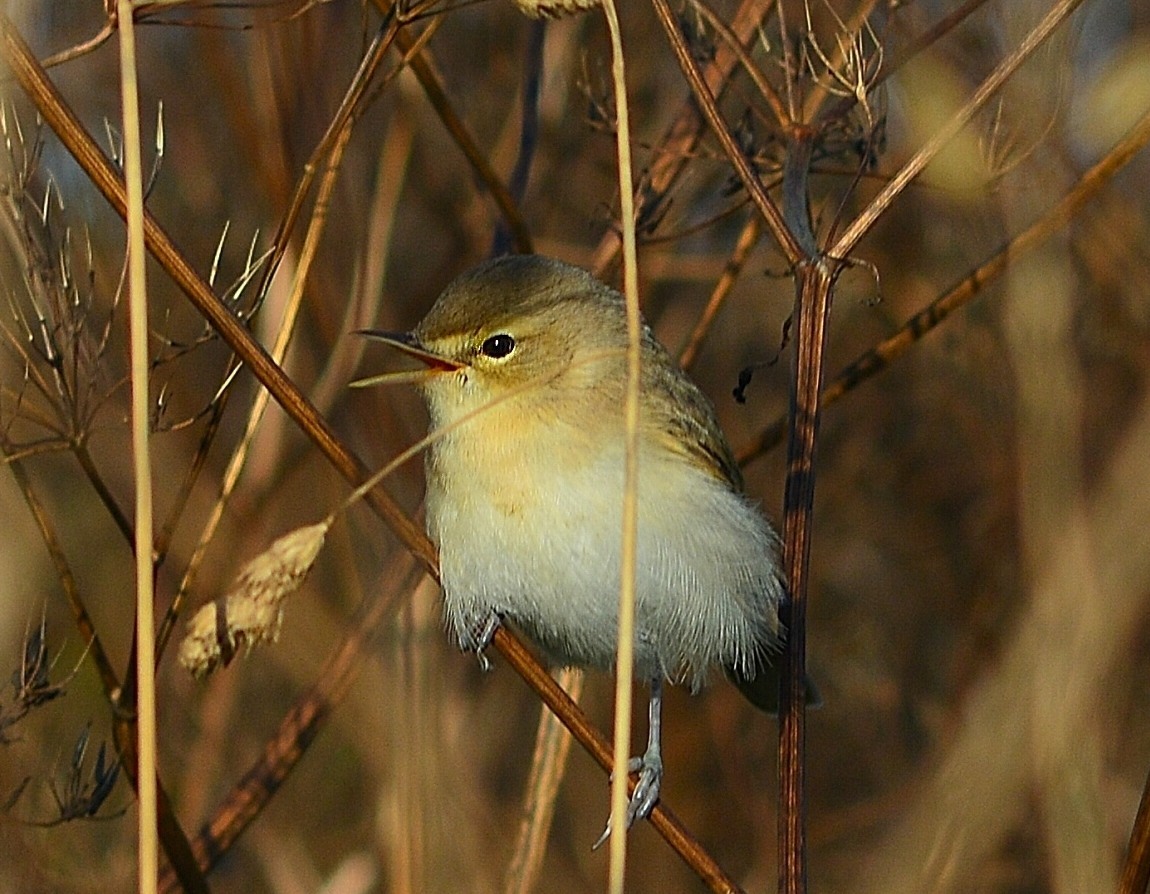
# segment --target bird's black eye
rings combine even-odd
[[[483,342],[480,349],[482,354],[493,359],[501,359],[511,354],[515,347],[515,340],[511,335],[504,333],[500,333],[491,336]]]

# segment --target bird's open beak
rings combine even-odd
[[[422,381],[435,374],[451,372],[461,368],[463,364],[435,353],[425,348],[411,332],[390,332],[379,330],[359,330],[356,334],[381,342],[421,362],[426,368],[419,370],[379,374],[350,382],[348,387],[366,387],[382,384],[396,384]]]

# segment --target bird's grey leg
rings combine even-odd
[[[661,712],[663,693],[663,682],[661,676],[657,676],[651,680],[651,691],[649,707],[648,743],[645,753],[640,757],[632,759],[629,764],[629,772],[638,772],[639,778],[628,806],[627,823],[629,829],[635,819],[647,818],[659,797],[663,772],[663,766],[661,756]]]
[[[639,777],[627,808],[626,825],[629,830],[635,820],[648,817],[659,797],[663,770],[661,755],[661,713],[663,693],[663,681],[661,675],[651,679],[651,692],[649,704],[648,742],[646,752],[640,757],[632,758],[628,763],[628,773],[638,773]],[[609,838],[611,831],[611,822],[609,817],[604,831],[592,848],[597,849]]]

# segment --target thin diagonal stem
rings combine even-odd
[[[962,130],[1035,50],[1039,48],[1073,11],[1081,4],[1082,0],[1059,0],[1010,55],[1006,57],[982,83],[967,102],[917,151],[841,235],[829,252],[829,256],[842,259],[849,257],[863,237],[903,191],[950,140]]]

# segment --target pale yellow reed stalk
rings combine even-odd
[[[117,11],[120,28],[120,75],[123,111],[123,159],[127,198],[129,314],[132,392],[131,397],[132,452],[135,489],[136,630],[138,797],[138,869],[140,894],[155,894],[158,880],[156,749],[155,640],[153,593],[153,508],[149,446],[150,410],[147,296],[144,231],[143,184],[140,140],[139,105],[132,3],[127,0],[118,0]]]

